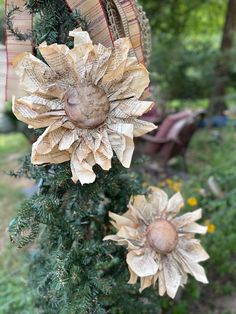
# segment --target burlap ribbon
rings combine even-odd
[[[100,43],[107,47],[112,47],[115,40],[121,37],[129,37],[133,48],[130,53],[134,57],[141,63],[145,63],[143,48],[140,16],[137,5],[136,0],[66,0],[66,2],[71,11],[78,10],[80,11],[82,16],[88,21],[88,31],[94,43]],[[20,41],[15,38],[9,30],[6,30],[7,71],[6,77],[5,100],[10,100],[13,95],[20,96],[20,90],[18,80],[13,72],[11,64],[16,55],[22,52],[32,52],[32,45],[30,41]],[[27,32],[32,30],[32,15],[29,14],[27,10],[23,10],[23,12],[15,16],[14,21],[14,27],[16,27],[22,32]],[[24,9],[24,0],[14,0],[14,5]],[[6,12],[10,10],[12,6],[12,0],[6,0]]]

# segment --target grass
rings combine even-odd
[[[9,170],[14,170],[17,166],[17,159],[29,149],[29,145],[23,135],[19,134],[11,134],[7,135],[0,135],[0,219],[1,223],[0,228],[0,314],[33,314],[31,298],[30,294],[27,288],[27,261],[28,251],[18,249],[11,244],[7,232],[7,228],[8,224],[15,214],[20,203],[25,197],[22,191],[22,187],[28,186],[29,182],[25,180],[17,180],[10,177],[6,174]]]

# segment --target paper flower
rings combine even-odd
[[[134,59],[129,56],[130,41],[126,38],[118,39],[114,44],[114,49],[107,48],[99,44],[93,45],[88,33],[77,29],[69,33],[74,37],[74,48],[70,50],[66,45],[53,44],[48,46],[45,42],[39,46],[39,50],[47,64],[27,52],[16,58],[14,65],[15,70],[29,95],[13,101],[13,111],[17,118],[33,128],[47,128],[33,145],[32,152],[32,164],[52,163],[56,164],[71,160],[71,168],[74,182],[89,183],[93,182],[96,176],[92,168],[96,163],[106,170],[110,169],[113,150],[124,167],[130,167],[134,146],[133,137],[140,136],[156,128],[153,124],[136,119],[152,108],[152,102],[139,100],[149,82],[148,72],[142,64],[136,64]]]
[[[109,216],[113,219],[112,223],[118,231],[116,235],[105,236],[104,240],[111,240],[116,241],[118,245],[128,245],[127,263],[130,273],[129,284],[135,284],[139,276],[141,284],[140,291],[152,285],[155,286],[158,279],[159,289],[159,293],[162,297],[166,292],[171,298],[174,298],[179,287],[187,283],[187,272],[194,276],[196,280],[204,283],[208,283],[204,269],[198,263],[210,258],[200,244],[200,240],[194,239],[194,233],[205,234],[208,228],[194,222],[201,218],[201,209],[176,217],[183,205],[183,200],[180,193],[176,193],[169,199],[164,191],[154,187],[150,187],[148,196],[140,195],[132,197],[128,206],[128,211],[122,215],[109,212]]]

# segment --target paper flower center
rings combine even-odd
[[[154,222],[150,224],[147,230],[147,240],[151,247],[156,251],[164,254],[169,253],[174,250],[177,244],[178,240],[178,235],[176,229],[171,223],[164,219],[159,219]]]
[[[76,126],[80,128],[88,129],[94,128],[98,126],[103,123],[106,119],[109,111],[109,102],[107,97],[104,91],[97,86],[90,84],[82,84],[76,88],[70,89],[67,93],[65,97],[65,104],[64,108],[67,115],[71,122]]]

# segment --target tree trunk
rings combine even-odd
[[[222,37],[220,51],[221,55],[216,64],[215,69],[215,79],[210,98],[209,103],[208,112],[210,115],[217,114],[222,114],[227,107],[226,105],[225,98],[226,91],[228,84],[229,79],[230,63],[231,60],[230,55],[230,51],[233,46],[234,36],[234,32],[236,29],[236,0],[229,0],[228,3],[226,14],[224,27]]]

